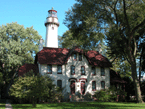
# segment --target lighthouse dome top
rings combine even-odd
[[[49,13],[48,17],[57,17],[57,11],[53,9],[53,6],[52,9],[47,12]]]

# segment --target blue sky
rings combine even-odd
[[[63,33],[68,29],[63,23],[63,22],[65,18],[65,11],[69,11],[67,10],[72,8],[70,7],[73,6],[74,2],[75,3],[77,2],[74,0],[0,0],[0,27],[1,25],[5,25],[8,23],[16,22],[21,25],[25,25],[23,26],[26,27],[24,28],[33,26],[34,29],[38,31],[38,32],[42,37],[45,41],[46,29],[44,25],[45,20],[48,15],[48,10],[50,10],[53,6],[57,13],[57,14],[60,25],[58,29],[58,35],[62,36]]]

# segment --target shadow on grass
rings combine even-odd
[[[3,108],[5,109],[5,104],[0,104],[0,109]]]
[[[130,104],[125,103],[127,104],[123,103],[118,103],[102,102],[69,102],[67,103],[58,103],[42,104],[37,104],[36,107],[37,109],[41,108],[39,109],[43,108],[44,109],[52,108],[57,109],[62,108],[60,109],[65,108],[84,108],[82,109],[86,108],[85,109],[89,108],[90,109],[90,108],[101,109],[111,109],[111,108],[115,109],[119,108],[128,109],[132,108],[133,109],[139,109],[143,108],[141,109],[145,108],[145,104],[137,104],[133,103],[135,104],[131,103],[132,104],[128,103]],[[32,104],[12,104],[13,108],[15,109],[19,109],[19,108],[23,109],[32,108]]]

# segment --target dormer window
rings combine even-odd
[[[47,72],[48,74],[52,74],[52,65],[47,65]]]
[[[77,55],[78,54],[74,53],[74,58],[73,56],[74,60],[77,60]]]
[[[63,66],[59,65],[57,67],[57,74],[62,74],[62,67]]]
[[[82,54],[79,54],[79,61],[82,61]]]
[[[92,67],[92,75],[96,75],[95,67]]]

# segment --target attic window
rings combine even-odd
[[[74,60],[77,60],[77,55],[78,54],[74,53]]]
[[[96,67],[92,67],[92,75],[96,75],[95,68]]]
[[[82,54],[79,54],[79,61],[82,61]]]

